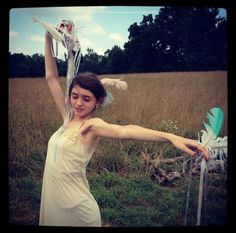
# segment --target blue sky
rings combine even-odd
[[[45,31],[39,23],[32,23],[32,18],[35,17],[43,21],[56,25],[64,19],[69,19],[73,21],[77,29],[77,34],[80,41],[83,55],[87,53],[86,50],[88,47],[93,49],[98,54],[103,55],[106,50],[111,48],[116,45],[123,49],[124,43],[128,41],[129,32],[128,31],[129,26],[135,22],[139,24],[142,20],[144,15],[153,14],[154,18],[159,12],[160,7],[154,6],[104,6],[94,7],[88,6],[90,7],[54,7],[32,8],[14,8],[10,10],[9,17],[10,26],[9,31],[9,51],[12,53],[21,53],[31,55],[35,53],[44,54],[44,37]],[[59,49],[58,58],[64,59],[65,48],[61,45],[59,45]],[[226,12],[222,11],[222,15],[226,15]]]

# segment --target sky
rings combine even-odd
[[[71,19],[77,29],[77,35],[81,44],[82,54],[86,54],[88,47],[92,49],[98,54],[103,55],[106,50],[111,49],[114,45],[118,45],[122,49],[125,42],[127,42],[129,33],[128,30],[129,26],[135,22],[139,23],[143,20],[143,15],[153,14],[153,16],[159,13],[160,7],[138,7],[128,6],[124,7],[116,6],[108,7],[104,6],[94,7],[55,7],[33,8],[16,8],[11,9],[9,16],[10,27],[9,32],[9,51],[12,53],[22,53],[30,55],[35,53],[44,54],[44,38],[45,30],[40,23],[32,23],[32,18],[35,17],[41,21],[45,21],[52,24],[57,25],[64,19]],[[60,43],[58,51],[59,53],[59,58],[64,57],[64,48]]]
[[[22,53],[26,55],[31,55],[36,53],[40,54],[44,54],[44,38],[45,30],[39,22],[33,23],[31,18],[35,17],[39,20],[50,23],[56,26],[64,19],[72,20],[75,26],[80,43],[83,56],[87,53],[87,48],[90,48],[99,55],[104,55],[105,50],[112,49],[113,45],[117,45],[122,49],[125,42],[127,42],[129,34],[128,29],[134,22],[140,23],[143,19],[143,15],[153,14],[153,18],[158,14],[161,7],[153,6],[120,6],[76,7],[52,7],[30,8],[14,8],[9,11],[9,51],[12,53]],[[59,44],[58,51],[58,58],[64,59],[64,53],[66,51],[62,44]],[[226,15],[226,13],[223,9],[220,14]]]

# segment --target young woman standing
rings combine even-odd
[[[62,226],[101,226],[101,218],[99,208],[96,201],[90,192],[89,185],[86,176],[86,167],[92,156],[101,137],[123,140],[137,140],[155,142],[168,142],[189,155],[194,156],[198,153],[202,153],[207,160],[208,157],[206,149],[193,140],[181,137],[173,134],[145,128],[135,125],[124,125],[110,124],[99,118],[93,118],[93,112],[102,105],[107,95],[106,90],[101,82],[95,74],[89,73],[84,73],[80,74],[74,78],[69,88],[69,99],[71,111],[67,112],[65,97],[58,80],[58,73],[56,63],[51,51],[51,38],[47,32],[45,38],[45,57],[46,79],[50,90],[64,122],[63,126],[56,131],[49,140],[42,188],[40,212],[40,225]]]

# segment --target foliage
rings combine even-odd
[[[124,46],[130,59],[130,69],[134,72],[139,72],[140,68],[143,71],[168,71],[191,70],[218,70],[225,69],[227,60],[226,49],[227,45],[226,36],[226,20],[222,18],[217,18],[219,10],[215,8],[198,8],[194,7],[190,8],[180,7],[165,7],[160,9],[159,15],[158,13],[153,20],[152,15],[144,16],[142,21],[139,26],[137,23],[132,24],[128,30],[130,33],[128,42]],[[216,44],[211,42],[216,40]]]
[[[121,176],[116,173],[110,172],[97,175],[93,175],[89,178],[92,189],[91,190],[100,207],[103,221],[103,225],[116,226],[136,227],[153,226],[179,226],[183,225],[185,203],[186,199],[187,180],[183,179],[177,186],[169,187],[162,187],[150,180],[149,176],[137,175],[133,174]],[[220,187],[221,193],[214,192],[213,193],[210,186],[210,193],[207,206],[209,214],[210,212],[213,217],[213,210],[218,211],[214,218],[210,219],[210,215],[207,216],[208,223],[215,224],[224,224],[226,212],[225,212],[224,208],[220,210],[219,208],[226,205],[225,201],[220,204],[220,200],[225,200],[226,194],[222,186],[222,179],[221,181]],[[189,225],[194,225],[196,220],[197,192],[193,192],[190,203],[191,211],[188,218],[189,222]],[[194,184],[197,188],[198,179],[194,179]],[[212,204],[216,201],[217,205]]]
[[[86,55],[82,57],[80,68],[79,67],[80,72],[87,71],[93,72],[99,74],[100,72],[100,64],[102,57],[95,53],[92,49],[88,48],[87,50],[87,54]]]
[[[162,7],[158,15],[153,18],[152,14],[147,15],[143,15],[143,19],[140,23],[134,22],[128,29],[129,34],[128,40],[124,45],[124,50],[116,45],[106,51],[103,56],[96,53],[90,48],[87,48],[87,53],[82,58],[80,67],[80,71],[91,71],[98,74],[110,74],[142,72],[190,71],[227,70],[227,19],[218,16],[219,8],[195,7]],[[31,56],[20,54],[9,54],[9,77],[40,77],[44,76],[44,69],[43,56],[36,54]],[[59,75],[66,76],[66,62],[58,59]]]

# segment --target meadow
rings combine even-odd
[[[107,227],[124,226],[183,226],[185,210],[187,189],[189,174],[182,171],[182,159],[173,164],[159,163],[158,167],[166,170],[177,171],[181,174],[181,178],[177,179],[169,185],[162,185],[152,178],[156,168],[150,161],[161,159],[174,158],[185,155],[170,144],[133,141],[122,141],[102,138],[99,145],[88,166],[87,174],[92,192],[100,207],[103,225]],[[214,72],[187,72],[132,74],[124,74],[123,79],[128,83],[128,91],[110,89],[114,97],[114,102],[106,107],[97,111],[94,116],[103,118],[106,122],[120,124],[135,124],[154,129],[169,132],[198,140],[198,133],[205,128],[203,124],[206,120],[206,114],[210,108],[217,106],[224,111],[224,121],[220,136],[227,136],[228,113],[227,98],[227,72],[221,71]],[[55,130],[60,127],[62,121],[49,91],[46,81],[42,78],[18,78],[9,80],[9,109],[8,142],[9,152],[8,156],[9,166],[9,223],[15,225],[38,225],[41,189],[43,172],[47,149],[47,142]],[[207,210],[201,224],[214,225],[226,224],[227,175],[211,172],[209,176]],[[187,225],[196,225],[196,220],[199,176],[193,176]],[[122,75],[105,75],[99,77],[120,78]],[[65,78],[60,78],[61,85],[65,91]]]

